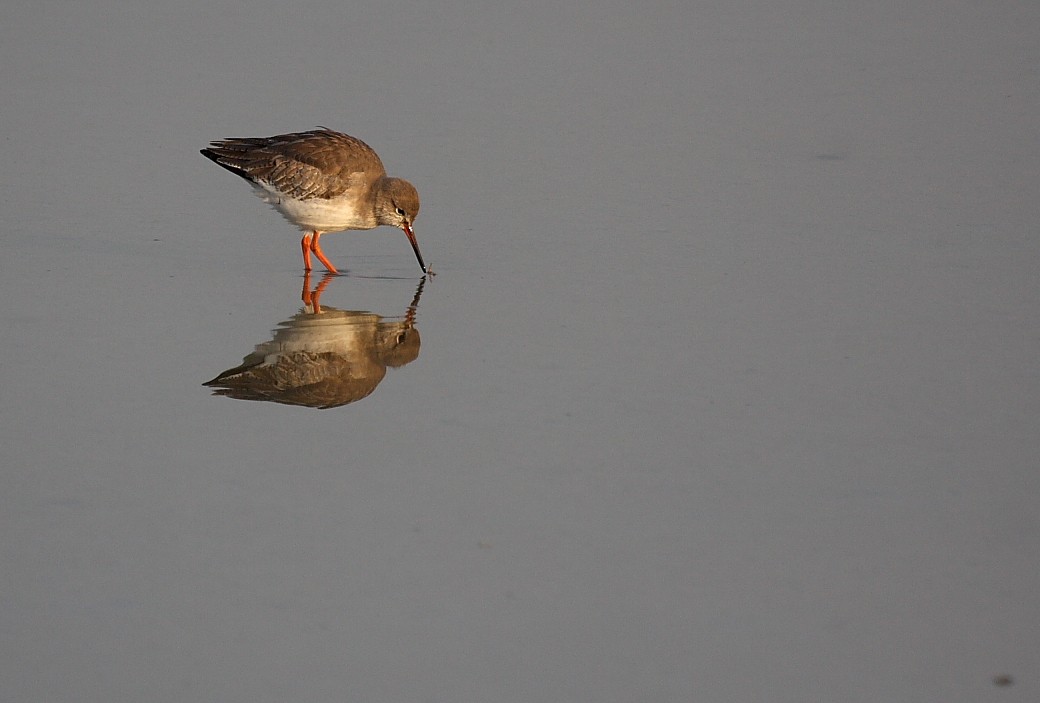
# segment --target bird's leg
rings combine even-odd
[[[320,231],[314,231],[310,244],[310,248],[329,272],[335,274],[339,272],[327,258],[322,251],[319,244],[319,240],[321,233]]]
[[[306,273],[311,271],[310,253],[310,249],[312,234],[306,234],[302,236],[301,245],[305,269]]]

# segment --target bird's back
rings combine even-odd
[[[336,198],[351,189],[363,188],[386,174],[383,164],[373,149],[357,138],[325,128],[310,131],[280,135],[264,138],[230,138],[212,142],[208,148],[201,150],[202,154],[224,168],[256,184],[264,185],[286,197],[301,200],[316,198]]]

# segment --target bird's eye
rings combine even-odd
[[[397,208],[396,211],[398,215],[403,216],[405,215],[405,211],[401,208]]]

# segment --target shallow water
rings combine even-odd
[[[969,3],[882,3],[850,9],[792,0],[736,7],[690,4],[652,11],[625,2],[474,9],[463,3],[209,5],[191,12],[101,2],[6,9],[0,22],[3,142],[0,319],[3,328],[0,525],[0,699],[63,701],[431,701],[1036,700],[1040,654],[1037,490],[1040,292],[1037,6],[1022,1],[981,10]],[[412,180],[424,200],[415,233],[435,276],[424,281],[401,231],[330,233],[321,244],[345,276],[303,279],[297,233],[234,178],[197,154],[210,139],[304,130],[320,123],[361,137],[379,152],[390,174]],[[201,384],[275,347],[332,373],[317,409],[252,387],[243,401]],[[309,297],[320,284],[320,321]]]

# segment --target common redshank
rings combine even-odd
[[[230,138],[213,142],[200,152],[214,162],[250,182],[258,196],[278,210],[287,220],[305,231],[301,244],[305,269],[311,271],[310,252],[314,253],[329,272],[339,273],[320,248],[319,240],[322,233],[349,230],[368,230],[384,224],[404,230],[423,272],[428,273],[412,228],[420,206],[418,194],[413,185],[406,180],[388,177],[380,159],[373,149],[359,139],[321,126],[314,130],[262,138]]]

